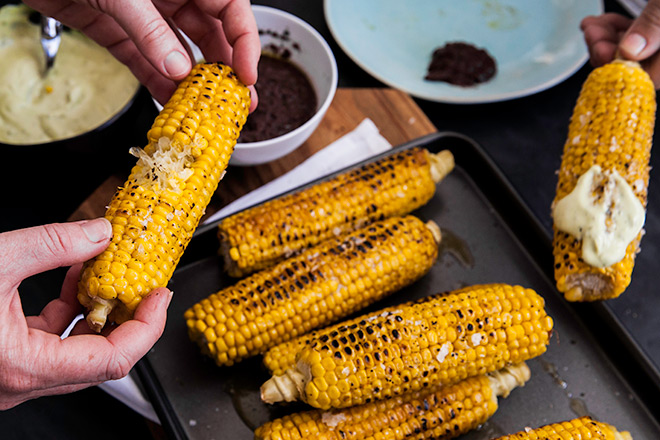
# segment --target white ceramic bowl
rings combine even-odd
[[[274,38],[272,34],[280,35],[286,32],[289,34],[289,42],[298,46],[290,51],[290,60],[306,73],[317,95],[317,111],[307,122],[292,131],[271,139],[256,142],[238,143],[230,161],[231,165],[247,166],[265,163],[286,155],[304,143],[320,123],[335,95],[338,79],[336,60],[328,44],[314,28],[296,16],[278,9],[254,4],[252,8],[259,29],[262,48],[266,48],[271,44],[278,46],[284,44],[281,39]]]

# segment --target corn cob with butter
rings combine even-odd
[[[300,191],[246,210],[222,220],[217,227],[221,254],[224,258],[227,271],[231,276],[240,277],[272,265],[324,240],[389,217],[405,215],[426,203],[434,194],[437,182],[443,179],[454,167],[453,155],[448,150],[435,154],[421,148],[413,148],[389,156]]]
[[[131,318],[140,301],[153,289],[167,284],[224,173],[235,144],[249,111],[250,97],[248,88],[241,84],[230,67],[222,64],[196,64],[187,78],[183,80],[156,119],[148,133],[148,144],[143,150],[135,148],[130,151],[139,158],[124,186],[118,188],[104,216],[112,223],[113,235],[107,250],[84,264],[78,288],[78,300],[88,309],[87,320],[92,329],[100,331],[108,320],[120,323]]]
[[[530,379],[530,371],[525,362],[487,374],[469,378],[450,386],[438,385],[415,392],[345,409],[323,410],[312,410],[285,416],[262,425],[255,432],[255,440],[272,440],[314,438],[318,440],[364,440],[368,439],[413,440],[429,439],[446,440],[454,438],[476,428],[487,421],[498,409],[498,396],[506,397],[516,387],[524,385]]]
[[[626,431],[619,431],[612,425],[605,423],[596,421],[588,417],[582,417],[571,420],[547,425],[539,428],[533,429],[528,428],[515,434],[503,436],[493,440],[539,440],[546,439],[569,440],[631,440],[633,439],[630,433]]]
[[[281,375],[271,377],[261,388],[262,400],[268,403],[301,400],[319,409],[343,408],[388,398],[435,385],[450,385],[466,378],[499,370],[509,365],[522,362],[545,352],[553,325],[552,319],[544,312],[544,299],[531,289],[503,284],[488,284],[472,286],[448,293],[429,296],[418,301],[404,304],[394,310],[379,311],[364,315],[360,321],[318,332],[314,339],[297,352],[296,365]]]
[[[437,258],[441,231],[433,221],[425,224],[413,215],[387,219],[341,237],[328,240],[272,267],[253,274],[197,303],[184,313],[190,339],[199,345],[203,353],[213,358],[218,365],[231,365],[243,359],[262,353],[272,346],[344,317],[412,283],[428,272]]]
[[[646,72],[635,62],[618,60],[594,70],[584,83],[573,112],[564,149],[553,208],[555,277],[558,290],[570,301],[588,301],[618,297],[630,283],[636,254],[639,250],[646,205],[649,176],[649,164],[655,120],[656,103],[654,85]]]

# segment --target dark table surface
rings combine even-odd
[[[526,97],[504,102],[474,105],[455,105],[415,100],[438,129],[460,132],[473,138],[491,157],[550,234],[551,228],[550,205],[554,196],[556,176],[570,116],[581,85],[592,68],[587,64],[568,79],[545,91]],[[109,135],[83,141],[56,149],[40,149],[36,152],[10,151],[3,159],[6,165],[0,179],[4,199],[0,207],[0,232],[47,223],[64,221],[92,191],[115,171],[128,169],[134,161],[126,153],[127,138],[131,145],[143,145],[145,134],[156,113],[147,93],[142,90],[130,113],[124,117],[121,143]],[[98,389],[94,388],[69,395],[41,398],[0,413],[0,438],[27,439],[38,438],[69,439],[86,438],[93,432],[95,438],[147,438],[158,432],[142,418]],[[660,181],[652,171],[645,232],[632,283],[624,295],[606,304],[656,366],[660,368],[660,301],[654,275],[660,255]],[[321,0],[254,1],[294,13],[315,27],[329,43],[337,58],[340,87],[385,87],[359,67],[337,45],[326,24]],[[57,270],[25,280],[19,289],[26,314],[36,314],[49,301],[58,295],[64,270]],[[626,13],[615,0],[604,0],[605,11]],[[658,168],[660,157],[653,155],[652,168]],[[100,417],[111,417],[112,423],[102,422]]]

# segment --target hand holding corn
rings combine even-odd
[[[89,221],[42,226],[0,234],[0,410],[11,408],[27,400],[42,396],[73,392],[112,379],[118,379],[126,375],[137,361],[151,348],[161,335],[165,324],[167,306],[171,297],[167,289],[156,289],[136,310],[136,319],[116,328],[106,336],[92,335],[86,323],[82,322],[73,329],[69,337],[61,339],[61,335],[82,309],[76,298],[76,284],[82,262],[101,252],[109,243],[112,231],[109,222],[103,219]],[[48,303],[38,316],[24,316],[18,291],[19,284],[28,277],[51,269],[73,265],[63,283],[59,298]]]
[[[92,329],[99,332],[108,320],[120,323],[129,320],[141,300],[152,290],[167,284],[224,173],[241,129],[245,122],[250,104],[249,92],[228,66],[212,63],[197,65],[179,87],[160,113],[148,133],[148,144],[144,150],[135,149],[131,150],[139,158],[124,186],[118,189],[109,206],[105,216],[112,224],[113,232],[112,240],[106,250],[84,265],[79,284],[78,300],[88,309],[87,321]]]
[[[599,67],[612,61],[619,55],[628,60],[640,62],[651,76],[656,89],[660,89],[660,59],[657,55],[660,44],[660,24],[656,17],[660,16],[660,0],[646,0],[638,17],[633,19],[626,15],[610,12],[594,16],[587,16],[580,23],[589,52],[591,64],[595,67]]]
[[[646,72],[635,62],[617,60],[593,71],[587,79],[579,96],[572,116],[564,149],[555,198],[553,204],[555,276],[558,290],[570,301],[588,301],[618,297],[630,284],[635,259],[642,236],[649,178],[649,164],[655,120],[656,103],[654,86]]]

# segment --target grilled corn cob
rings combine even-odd
[[[273,376],[279,376],[285,374],[286,370],[295,366],[297,353],[312,342],[318,336],[322,334],[328,334],[337,331],[341,328],[348,327],[359,324],[365,317],[359,316],[351,320],[338,322],[336,324],[305,333],[300,336],[278,344],[272,347],[265,352],[263,356],[263,364]],[[400,305],[379,309],[381,314],[394,312],[400,310]]]
[[[435,295],[402,305],[398,309],[364,315],[358,322],[319,332],[315,338],[297,353],[295,367],[287,369],[284,375],[271,377],[261,388],[262,400],[268,403],[299,400],[321,409],[342,408],[387,398],[439,384],[449,385],[469,377],[488,373],[539,355],[546,350],[553,323],[545,311],[543,298],[530,289],[502,284],[470,286],[450,293]]]
[[[255,439],[262,440],[301,439],[313,436],[318,440],[340,440],[385,439],[395,440],[432,438],[439,440],[451,439],[478,427],[494,414],[498,407],[497,395],[505,397],[516,387],[524,385],[530,376],[530,370],[524,362],[495,372],[466,379],[452,386],[437,385],[430,388],[380,401],[361,405],[352,408],[326,411],[320,410],[313,410],[285,416],[262,425],[255,432]]]
[[[553,208],[554,223],[554,243],[555,275],[557,287],[569,301],[587,301],[618,297],[630,283],[636,254],[639,250],[649,177],[649,164],[656,109],[655,90],[652,81],[636,62],[615,61],[593,71],[584,84],[572,116],[564,149]],[[639,228],[632,230],[632,242],[625,241],[618,258],[602,264],[585,262],[585,245],[603,249],[605,241],[585,235],[583,239],[559,229],[556,210],[558,203],[577,188],[578,179],[589,171],[595,165],[599,166],[602,174],[588,189],[590,197],[598,200],[591,202],[591,207],[600,206],[604,214],[602,221],[579,227],[584,234],[598,226],[606,231],[608,237],[622,230],[621,226],[614,224],[615,213],[621,209],[617,196],[612,196],[612,186],[615,182],[615,172],[627,182],[639,203],[641,215]],[[579,211],[569,208],[573,214]]]
[[[231,276],[240,277],[271,265],[304,249],[327,239],[389,217],[405,215],[426,203],[435,194],[435,184],[444,178],[454,167],[453,155],[448,150],[433,154],[424,149],[416,148],[400,152],[290,195],[273,200],[229,217],[219,223],[218,232],[220,243],[220,253],[224,258],[226,269]]]
[[[119,188],[111,200],[105,216],[112,223],[113,235],[108,248],[97,257],[85,263],[81,273],[78,290],[78,299],[88,310],[87,321],[92,329],[100,331],[108,319],[120,323],[131,318],[138,303],[153,289],[167,284],[203,213],[224,173],[240,131],[247,117],[250,105],[249,90],[239,82],[236,76],[228,66],[213,63],[196,65],[187,78],[182,81],[169,101],[157,117],[147,135],[148,143],[144,150],[135,148],[130,151],[139,158],[124,186]]]
[[[500,437],[494,440],[540,440],[545,439],[578,440],[632,440],[630,433],[626,431],[619,432],[616,428],[608,424],[596,421],[588,417],[583,417],[572,420],[548,425],[535,429],[528,428],[515,434]]]
[[[203,353],[213,358],[218,365],[230,365],[243,359],[263,352],[272,346],[348,315],[417,280],[429,270],[437,257],[440,238],[439,228],[432,221],[426,225],[414,216],[389,218],[342,237],[328,240],[271,268],[260,271],[199,302],[184,313],[190,339],[199,345]]]

